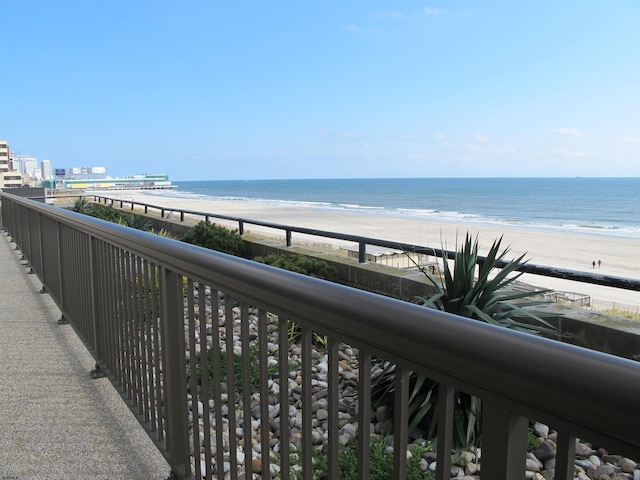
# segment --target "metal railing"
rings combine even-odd
[[[187,215],[197,218],[201,218],[207,222],[213,218],[237,223],[239,235],[244,235],[246,225],[251,225],[268,228],[284,232],[286,246],[290,248],[293,244],[293,233],[357,243],[359,248],[358,257],[360,263],[366,263],[368,245],[377,246],[406,252],[443,258],[454,259],[455,252],[446,250],[394,241],[294,226],[239,217],[192,210],[173,208],[159,205],[155,205],[126,199],[114,199],[110,197],[95,195],[87,195],[99,203],[113,206],[118,204],[121,209],[128,205],[132,212],[138,207],[144,210],[145,215],[157,211],[161,218],[165,218],[165,214],[179,214],[180,221],[184,222]],[[525,263],[516,270],[526,273],[547,277],[556,278],[635,291],[640,291],[640,280],[596,273],[587,273],[580,271]],[[479,262],[484,261],[484,257],[479,256]],[[499,266],[506,265],[506,261]]]
[[[395,362],[394,478],[406,478],[408,371],[415,371],[439,382],[437,461],[436,477],[441,480],[450,478],[454,390],[461,390],[483,399],[482,478],[493,480],[524,478],[528,419],[544,422],[558,431],[555,479],[573,479],[576,436],[632,458],[640,458],[640,417],[636,413],[640,393],[640,366],[636,362],[493,326],[174,241],[2,193],[4,225],[68,320],[83,338],[96,359],[95,376],[103,371],[120,391],[180,478],[221,478],[224,464],[229,478],[253,478],[253,439],[263,446],[257,460],[264,479],[269,471],[282,480],[290,478],[290,438],[294,429],[288,421],[292,394],[302,406],[298,434],[301,438],[302,478],[312,479],[312,464],[313,382],[312,332],[327,335],[327,444],[328,478],[338,478],[338,445],[339,347],[345,343],[357,350],[358,479],[368,479],[371,406],[371,357]],[[294,393],[287,382],[291,373],[287,327],[290,320],[301,325],[301,389]],[[270,426],[271,401],[279,404],[280,428]],[[274,441],[280,446],[277,459],[266,446]],[[240,468],[237,451],[242,450],[248,459]],[[251,351],[257,352],[257,361],[251,365]],[[252,386],[252,368],[258,383]],[[239,367],[233,361],[240,354]]]

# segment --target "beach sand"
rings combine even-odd
[[[350,212],[321,210],[312,208],[276,206],[247,201],[215,201],[173,198],[140,191],[99,192],[108,197],[172,208],[226,215],[281,224],[369,237],[437,248],[455,249],[457,238],[460,243],[467,232],[473,235],[478,235],[481,254],[487,251],[495,239],[503,236],[503,247],[510,246],[509,259],[525,254],[530,264],[549,266],[635,279],[640,278],[640,240],[611,237],[549,232],[489,224],[452,222],[381,216]],[[532,285],[591,296],[595,306],[600,309],[615,307],[635,311],[640,310],[640,292],[629,291],[526,274],[521,279]],[[328,248],[337,248],[348,243],[327,239],[306,236],[293,233],[293,244],[323,245]],[[277,238],[284,238],[284,232],[245,224],[245,231]],[[216,223],[237,228],[236,223],[210,219]],[[593,268],[592,261],[602,261],[600,267]]]

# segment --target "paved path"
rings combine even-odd
[[[29,273],[9,237],[4,231],[0,235],[0,479],[166,479],[170,472],[169,466],[106,377],[92,381],[89,374],[95,362],[70,326],[56,324],[61,314],[49,295],[39,293],[42,286],[35,275]]]

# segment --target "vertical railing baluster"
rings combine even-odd
[[[136,379],[135,370],[135,346],[133,336],[134,324],[133,326],[134,299],[133,282],[134,274],[133,269],[134,267],[133,256],[130,252],[126,251],[124,255],[125,297],[125,310],[124,320],[125,330],[124,332],[127,343],[127,362],[126,366],[127,370],[127,399],[131,400],[135,406],[135,383]]]
[[[134,333],[133,335],[135,359],[136,387],[136,400],[138,408],[138,414],[144,414],[143,380],[144,374],[144,351],[142,337],[143,308],[144,292],[142,289],[142,258],[136,255],[132,267],[135,272],[133,281],[135,310],[133,313],[133,323]]]
[[[142,264],[141,278],[143,293],[143,300],[142,333],[144,337],[143,343],[144,345],[144,356],[143,392],[144,414],[143,421],[148,424],[150,423],[152,408],[153,377],[152,358],[151,327],[150,302],[149,267],[149,262],[145,259]]]
[[[198,402],[199,398],[197,384],[197,363],[196,340],[195,310],[194,289],[194,284],[192,279],[188,279],[186,288],[187,302],[187,314],[189,349],[189,388],[191,396],[192,434],[193,450],[193,463],[195,478],[199,479],[202,478],[202,474],[200,462],[199,427],[199,413]]]
[[[243,408],[242,416],[243,420],[243,433],[245,460],[245,478],[250,479],[253,477],[252,463],[251,459],[253,449],[251,423],[252,418],[251,409],[251,398],[252,394],[251,387],[251,362],[249,332],[249,319],[248,306],[245,301],[241,303],[241,328],[240,337],[241,341],[242,379],[242,386],[243,390],[242,394]]]
[[[312,480],[313,476],[312,467],[312,410],[311,406],[312,388],[312,331],[305,327],[301,327],[302,361],[302,460],[302,476],[303,480]],[[288,414],[285,419],[281,419],[281,421],[288,421]]]
[[[526,469],[526,460],[528,419],[514,414],[506,408],[485,400],[482,405],[482,476],[494,480],[512,480],[518,478],[524,478]]]
[[[327,346],[328,360],[328,375],[327,379],[328,385],[328,410],[329,414],[328,423],[328,478],[338,478],[338,434],[339,426],[338,421],[339,405],[338,401],[339,395],[338,389],[339,385],[338,368],[338,353],[339,345],[338,341],[333,338],[329,337]]]
[[[395,390],[394,397],[393,441],[394,453],[394,467],[393,474],[394,478],[406,478],[407,450],[408,426],[409,375],[409,371],[396,365],[394,385]]]
[[[100,285],[100,273],[97,246],[97,241],[93,236],[88,236],[88,243],[89,247],[88,256],[88,277],[89,283],[88,288],[90,308],[90,317],[88,320],[91,322],[92,334],[91,342],[94,348],[96,364],[104,368],[104,356],[102,328],[101,322],[100,295],[101,290]]]
[[[225,339],[226,361],[227,392],[228,398],[228,434],[230,475],[232,480],[237,478],[237,450],[236,427],[236,406],[237,402],[236,398],[235,370],[234,359],[235,361],[234,348],[234,325],[235,321],[234,317],[233,306],[235,299],[230,296],[225,296]]]
[[[558,430],[557,435],[557,448],[555,460],[555,473],[554,480],[572,480],[574,477],[575,457],[576,443],[576,437],[572,436]]]
[[[206,468],[204,473],[207,479],[212,479],[212,468],[211,437],[211,426],[209,402],[210,393],[209,378],[209,370],[207,336],[207,325],[208,321],[206,295],[207,288],[204,284],[198,283],[198,308],[200,323],[200,364],[201,374],[200,378],[201,388],[201,394],[203,406],[203,412],[202,416],[204,427],[205,462]],[[217,309],[212,311],[213,318],[217,319]]]
[[[214,290],[211,292],[212,314],[212,344],[211,348],[213,377],[213,387],[215,428],[216,442],[216,473],[218,477],[224,477],[224,451],[222,403],[222,395],[221,388],[222,384],[221,345],[220,339],[219,296],[219,292]],[[232,301],[229,297],[228,301]]]
[[[161,308],[160,301],[159,280],[160,272],[158,266],[152,264],[150,273],[151,285],[152,311],[151,315],[153,324],[153,328],[154,360],[154,381],[155,391],[154,395],[155,401],[155,421],[157,432],[157,441],[161,442],[164,438],[164,408],[162,403],[163,391],[161,380],[162,364],[161,345],[162,339],[160,331],[160,323],[161,325],[160,312]]]
[[[455,390],[451,387],[443,383],[439,383],[438,390],[437,451],[436,480],[449,480],[451,477],[451,457],[453,441],[454,394]]]
[[[259,359],[260,377],[259,381],[260,401],[260,432],[261,454],[261,471],[263,476],[268,475],[270,471],[269,438],[270,427],[269,420],[269,390],[268,386],[269,382],[268,369],[268,316],[266,310],[260,309],[258,322],[259,354]],[[280,390],[288,390],[288,378],[280,378]]]
[[[280,474],[282,480],[289,480],[290,476],[290,454],[289,439],[290,435],[289,412],[289,400],[288,375],[289,367],[288,363],[289,359],[288,352],[288,320],[282,317],[278,317],[279,364],[279,377],[281,380],[279,404],[280,402],[280,421],[279,436],[281,452],[280,463]]]
[[[371,412],[371,354],[359,350],[359,362],[358,413],[358,480],[369,480],[370,438]]]
[[[171,467],[176,474],[184,478],[190,475],[189,460],[188,423],[186,389],[185,343],[183,300],[182,277],[163,266],[160,285],[162,304],[161,319],[163,326],[163,365],[164,395],[166,414],[166,444]]]
[[[116,309],[115,313],[116,323],[116,339],[117,361],[117,373],[118,385],[123,393],[126,388],[126,376],[125,367],[126,343],[124,337],[124,313],[123,311],[125,299],[125,295],[123,291],[126,283],[122,273],[122,258],[123,254],[121,248],[113,248],[115,265],[113,282],[114,286]]]

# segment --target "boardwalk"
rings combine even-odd
[[[39,293],[42,286],[35,275],[29,275],[14,245],[3,231],[0,239],[0,479],[167,479],[171,469],[106,377],[92,381],[89,374],[94,365],[94,361],[70,326],[57,324],[60,312],[48,295]]]

